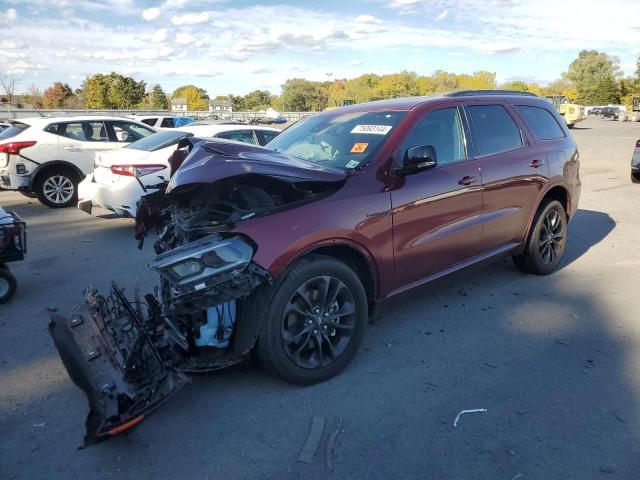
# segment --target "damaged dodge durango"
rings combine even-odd
[[[567,244],[568,223],[576,211],[580,194],[579,153],[564,121],[547,101],[526,93],[502,91],[465,91],[434,97],[405,98],[354,105],[313,115],[295,123],[264,147],[220,139],[189,137],[182,139],[169,160],[171,172],[166,186],[143,197],[137,208],[136,239],[152,241],[157,257],[149,264],[159,280],[155,291],[126,297],[123,288],[114,283],[108,296],[88,288],[82,310],[67,317],[54,314],[49,329],[71,379],[86,392],[90,404],[85,444],[98,443],[137,424],[187,382],[191,374],[214,371],[240,362],[252,351],[268,369],[293,384],[311,384],[331,378],[347,366],[362,343],[368,321],[379,301],[481,261],[508,255],[523,272],[541,275],[552,273],[560,263]]]

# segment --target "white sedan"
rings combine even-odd
[[[78,209],[91,214],[94,206],[102,207],[124,217],[135,217],[140,197],[156,190],[153,186],[158,186],[169,180],[170,172],[168,160],[182,138],[193,136],[221,138],[260,145],[265,145],[281,131],[269,127],[241,125],[194,125],[158,132],[116,151],[96,153],[94,169],[78,186]]]

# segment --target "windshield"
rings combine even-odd
[[[180,131],[161,131],[143,138],[124,147],[127,148],[151,152],[159,150],[176,144],[183,138],[192,136],[194,134]]]
[[[267,144],[267,148],[278,151],[327,167],[342,170],[354,169],[369,163],[384,143],[386,139],[405,116],[407,112],[388,111],[386,112],[354,112],[336,115],[324,114],[307,117],[288,128]]]
[[[16,122],[4,130],[0,131],[0,139],[6,139],[15,136],[30,127],[24,123]]]

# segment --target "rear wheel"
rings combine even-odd
[[[0,268],[0,304],[5,303],[11,299],[15,293],[17,286],[17,281],[15,277],[11,272],[6,266],[2,265]]]
[[[632,183],[640,183],[640,172],[632,172],[631,175],[631,179]]]
[[[555,200],[548,200],[540,206],[534,220],[523,254],[513,257],[515,265],[524,272],[540,275],[546,275],[552,273],[557,267],[560,262],[565,251],[568,231],[567,226],[567,218],[565,210],[561,203]]]
[[[49,207],[54,208],[62,208],[70,206],[77,201],[77,191],[78,179],[76,174],[69,169],[51,169],[39,175],[34,190],[40,202]]]
[[[274,286],[269,286],[257,294],[269,296],[258,341],[257,353],[268,369],[290,382],[300,384],[314,384],[333,377],[348,365],[362,342],[367,324],[367,300],[364,288],[358,277],[346,264],[331,257],[319,255],[310,255],[298,261]]]

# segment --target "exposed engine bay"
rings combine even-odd
[[[166,192],[160,189],[144,197],[137,208],[136,236],[141,244],[152,229],[158,234],[153,246],[157,256],[148,266],[160,276],[155,292],[141,296],[135,291],[132,300],[126,297],[122,288],[113,282],[109,296],[100,295],[93,287],[87,289],[81,313],[69,317],[53,316],[49,330],[73,382],[85,391],[90,403],[85,446],[108,438],[136,424],[188,381],[187,374],[213,371],[240,362],[253,346],[259,332],[260,320],[243,303],[262,285],[271,281],[269,272],[252,261],[257,246],[248,238],[232,232],[235,224],[330,195],[340,188],[343,179],[328,181],[287,175],[286,167],[281,175],[274,173],[256,173],[220,178],[213,182],[178,184],[173,177]],[[193,155],[213,156],[205,147],[191,152],[182,168],[186,166]],[[199,168],[213,168],[204,162]],[[222,155],[217,148],[215,158]]]

